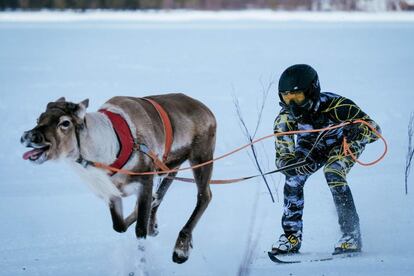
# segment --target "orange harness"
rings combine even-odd
[[[163,107],[154,100],[149,98],[141,98],[152,104],[157,111],[161,120],[163,124],[164,130],[165,139],[164,152],[162,160],[165,163],[171,150],[171,148],[173,141],[173,131],[170,119],[167,113]]]

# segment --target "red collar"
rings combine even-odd
[[[119,143],[120,149],[117,155],[117,159],[110,166],[115,168],[120,169],[127,163],[131,156],[134,150],[134,145],[135,145],[133,136],[129,127],[125,119],[120,115],[104,109],[98,110],[107,116],[111,122],[117,136]]]

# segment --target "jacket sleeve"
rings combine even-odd
[[[276,167],[279,168],[284,166],[291,160],[295,159],[295,144],[294,135],[284,135],[280,136],[275,136],[275,148],[276,152],[275,163]],[[274,122],[274,132],[275,134],[288,131],[297,130],[297,124],[289,115],[286,111],[282,110],[276,118]]]
[[[339,123],[348,121],[352,121],[360,119],[365,121],[368,123],[380,133],[382,132],[378,124],[374,121],[364,112],[352,101],[344,97],[339,98],[334,100],[327,109],[324,110],[333,121]],[[355,143],[364,145],[376,141],[379,137],[367,126],[363,124],[359,124],[358,127],[360,131],[360,135]]]

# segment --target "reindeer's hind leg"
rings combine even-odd
[[[189,256],[189,252],[192,247],[192,232],[197,223],[202,215],[206,209],[212,197],[211,191],[209,186],[209,182],[211,177],[213,167],[212,163],[208,165],[204,166],[193,170],[193,172],[197,186],[198,193],[197,194],[197,203],[195,208],[191,216],[188,221],[185,225],[180,232],[176,242],[173,254],[173,261],[177,263],[182,263],[186,261]],[[212,150],[211,153],[205,155],[201,157],[190,158],[191,165],[194,165],[202,163],[211,159],[213,155]],[[205,153],[204,151],[200,151]]]
[[[149,235],[152,236],[156,236],[158,233],[158,228],[157,219],[156,217],[157,211],[163,199],[173,180],[172,178],[176,176],[177,172],[176,172],[168,174],[166,177],[165,176],[156,191],[153,195],[152,199],[151,214],[149,225]]]
[[[173,179],[177,174],[179,172],[173,172],[166,175],[162,180],[156,191],[153,195],[152,200],[151,213],[149,225],[149,236],[155,236],[158,234],[157,213],[158,209],[165,195],[173,181]],[[188,157],[184,154],[178,159],[172,162],[168,163],[168,167],[178,169],[180,166]]]

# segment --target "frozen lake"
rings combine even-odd
[[[279,200],[273,205],[262,180],[251,180],[237,184],[212,187],[213,200],[194,231],[193,240],[194,247],[188,260],[183,266],[172,263],[171,256],[176,237],[195,206],[196,192],[195,185],[177,182],[171,187],[159,211],[159,236],[147,240],[147,270],[150,275],[236,275],[244,255],[249,234],[257,241],[250,269],[252,275],[414,275],[414,242],[410,235],[414,224],[413,176],[410,177],[409,196],[404,196],[404,169],[407,144],[407,128],[409,116],[413,111],[414,39],[414,22],[333,22],[237,20],[225,21],[209,20],[182,22],[160,22],[118,21],[106,19],[95,21],[56,22],[0,22],[0,138],[0,172],[3,177],[0,187],[0,275],[140,275],[139,254],[133,228],[124,234],[114,233],[108,209],[65,164],[47,163],[38,167],[22,160],[24,150],[19,141],[23,131],[32,128],[47,103],[63,96],[75,102],[90,98],[90,110],[94,111],[110,97],[118,95],[142,96],[172,92],[181,92],[201,100],[215,112],[218,123],[216,157],[246,143],[235,114],[233,98],[238,97],[246,121],[252,129],[256,122],[258,106],[264,87],[277,80],[284,68],[296,63],[309,63],[318,71],[323,91],[339,93],[353,100],[381,126],[390,146],[387,158],[377,166],[367,168],[356,165],[348,178],[360,217],[364,244],[364,254],[359,258],[319,263],[279,266],[267,261],[266,252],[281,234],[280,220],[282,209],[283,176],[279,174],[272,177],[272,189]],[[329,254],[340,235],[334,206],[322,172],[318,172],[306,183],[303,252],[324,252]],[[214,178],[233,178],[257,173],[245,150],[215,164]],[[277,85],[273,85],[266,104],[258,137],[272,133],[273,121],[279,110],[277,92]],[[273,169],[274,148],[272,139],[258,146],[263,167],[267,170]],[[378,142],[367,147],[362,159],[366,161],[375,159],[382,151],[382,144]],[[132,208],[133,200],[129,199],[127,207]]]

